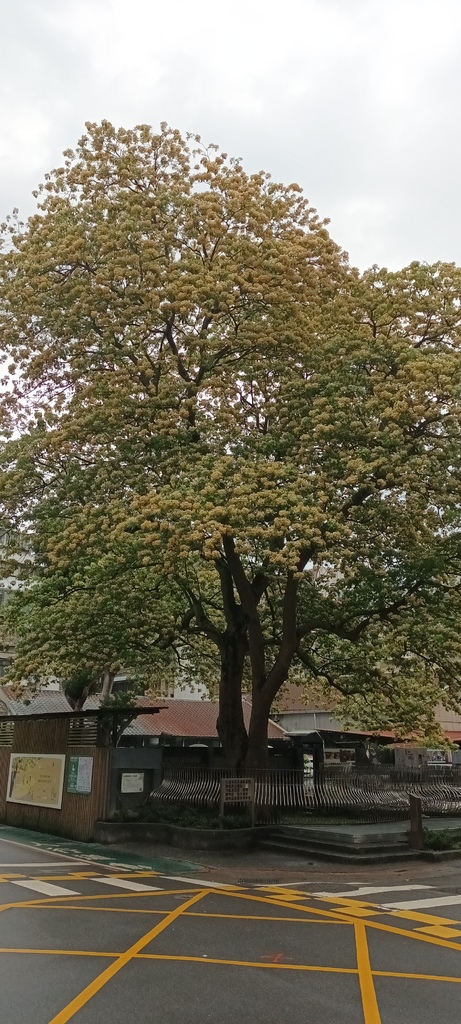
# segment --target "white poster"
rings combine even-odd
[[[92,785],[93,759],[92,757],[80,757],[78,759],[77,782],[77,793],[91,793]]]
[[[121,779],[121,793],[141,793],[144,789],[144,773],[123,773]]]

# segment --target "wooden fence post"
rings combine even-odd
[[[412,849],[421,850],[424,848],[424,840],[422,820],[422,807],[421,798],[415,795],[409,794],[410,812],[410,823],[409,844]]]

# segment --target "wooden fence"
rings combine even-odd
[[[90,744],[75,743],[75,729],[70,730],[70,718],[62,716],[51,719],[16,721],[14,725],[11,747],[0,746],[0,820],[9,825],[65,836],[84,841],[92,839],[95,821],[106,818],[110,787],[111,749]],[[10,753],[50,754],[64,754],[66,758],[64,772],[64,784],[60,809],[6,801]],[[69,772],[69,761],[72,756],[93,758],[91,793],[68,792],[67,783]]]

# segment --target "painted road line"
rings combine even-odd
[[[461,936],[461,931],[455,928],[446,926],[432,926],[428,927],[426,926],[417,930],[429,935],[431,935],[440,938],[456,938]]]
[[[242,887],[239,886],[199,879],[194,877],[194,878],[178,876],[164,875],[160,875],[160,877],[176,881],[193,884],[195,886],[203,886],[207,888],[212,888],[230,890],[238,890]]]
[[[381,1017],[379,1011],[376,995],[370,961],[365,925],[361,922],[354,922],[354,928],[356,947],[357,964],[362,1001],[364,1024],[381,1024]]]
[[[263,892],[267,892],[271,895],[279,896],[280,898],[292,900],[301,900],[303,901],[310,898],[310,893],[299,893],[288,887],[280,885],[272,885],[265,887],[258,887],[259,891]]]
[[[461,951],[461,945],[450,940],[426,935],[417,930],[410,930],[367,919],[366,924],[367,928],[409,938],[440,947]],[[273,897],[262,897],[252,893],[251,895],[244,892],[229,892],[228,896],[242,900],[247,900],[279,906],[286,910],[290,908],[290,904],[281,901]],[[430,923],[430,919],[434,923],[459,925],[459,921],[450,922],[449,920],[440,918],[431,918],[427,915],[423,915],[416,912],[403,912],[397,911],[392,916],[396,918],[408,918],[412,920],[417,918],[422,922]],[[307,914],[316,914],[329,919],[334,923],[339,920],[339,915],[332,910],[325,910],[297,904],[292,904],[292,910],[301,911]],[[349,923],[353,923],[354,919],[352,915]]]
[[[0,863],[0,868],[1,874],[3,868],[7,867],[36,868],[51,867],[56,869],[59,865],[56,864],[56,861],[50,862],[22,862],[14,861],[16,862]],[[75,862],[73,859],[70,863],[69,861],[70,866],[74,866]],[[62,865],[64,868],[65,864]]]
[[[386,904],[382,904],[384,910],[424,910],[433,907],[457,905],[461,905],[461,895],[455,895],[453,896],[442,896],[431,898],[432,899],[397,902]]]
[[[36,879],[27,879],[29,880],[12,881],[11,884],[30,889],[48,896],[63,896],[78,895],[78,893],[74,890],[69,889]]]
[[[206,966],[210,964],[222,964],[232,966],[237,966],[275,970],[330,973],[356,975],[358,974],[358,968],[344,968],[340,967],[282,963],[268,963],[256,961],[255,962],[213,958],[208,956],[177,955],[169,954],[146,954],[140,953],[136,959],[201,963]],[[52,1020],[49,1024],[56,1024]]]
[[[114,878],[106,876],[92,877],[89,881],[101,883],[129,890],[140,892],[165,891],[162,887],[152,886],[131,881],[127,879],[119,878]]]
[[[355,890],[351,890],[335,892],[314,892],[310,895],[314,897],[357,897],[379,893],[388,892],[398,892],[433,889],[435,886],[421,885],[413,885],[412,884],[399,886],[362,886]]]
[[[98,858],[92,861],[92,863],[101,863],[102,866],[118,869],[124,869],[127,871],[134,871],[132,872],[145,871],[157,875],[158,871],[153,870],[151,866],[142,864],[133,864],[129,865],[119,861],[106,861],[102,858]]]
[[[459,920],[440,917],[430,914],[426,914],[416,911],[393,911],[392,916],[396,918],[401,918],[432,927],[435,926],[454,926],[459,927],[460,923]]]
[[[65,1024],[103,988],[115,975],[141,952],[159,934],[171,925],[178,917],[201,899],[207,892],[198,892],[192,898],[181,904],[161,922],[143,936],[104,971],[97,977],[48,1023],[50,1024]]]
[[[290,889],[308,885],[310,884],[306,881],[298,881],[294,882],[287,883],[282,888]],[[280,887],[281,883],[276,884],[274,883],[269,885],[263,885],[259,884],[254,886],[250,886],[249,888],[254,888],[258,890],[260,889],[269,890]]]
[[[60,862],[82,862],[82,857],[76,857],[56,851],[56,852],[45,845],[39,845],[35,843],[23,843],[16,840],[5,839],[2,835],[0,829],[0,846],[4,843],[11,845],[18,846],[27,849],[32,852],[39,852],[42,848],[47,855],[59,858]],[[84,858],[87,863],[91,863],[86,856],[86,858]]]
[[[117,871],[111,870],[110,873],[97,877],[124,878],[132,880],[147,881],[147,879],[157,879],[159,876],[158,872],[152,870],[130,871],[132,872],[122,871]]]

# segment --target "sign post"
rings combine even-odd
[[[225,804],[250,804],[251,822],[251,826],[255,827],[255,784],[253,778],[245,778],[236,777],[221,779],[220,788],[220,818],[224,817]]]

